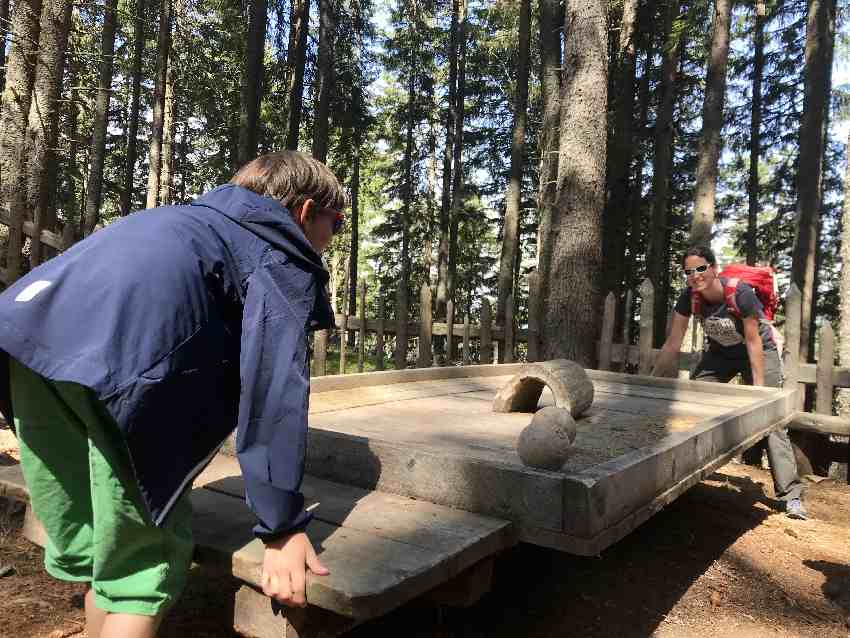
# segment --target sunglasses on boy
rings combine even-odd
[[[695,274],[701,274],[705,273],[710,266],[709,264],[704,264],[692,269],[686,269],[688,268],[683,269],[683,272],[686,277],[689,277]]]
[[[345,220],[345,215],[340,211],[329,208],[322,207],[317,210],[321,214],[331,216],[333,221],[332,224],[332,234],[336,235],[342,230]]]

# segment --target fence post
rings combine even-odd
[[[529,293],[528,308],[528,329],[527,356],[529,362],[534,362],[539,360],[539,342],[540,338],[539,321],[539,287],[540,279],[539,275],[536,271],[532,271],[527,277]]]
[[[515,338],[514,331],[514,297],[511,293],[508,297],[505,308],[505,315],[503,318],[504,324],[503,333],[504,353],[502,359],[504,363],[514,363]]]
[[[365,352],[365,345],[367,332],[366,327],[366,281],[361,279],[359,283],[359,309],[360,327],[358,343],[358,372],[364,372]]]
[[[448,300],[446,304],[446,365],[451,365],[454,359],[455,354],[454,345],[454,304],[452,300]]]
[[[463,333],[462,364],[465,366],[470,364],[470,321],[468,313],[464,318],[463,329]]]
[[[481,340],[480,349],[480,364],[489,364],[493,362],[492,343],[492,315],[490,300],[485,297],[482,301],[481,314],[480,339]]]
[[[603,319],[599,347],[599,361],[598,365],[600,370],[611,370],[611,353],[614,335],[614,327],[616,308],[616,299],[613,292],[609,292],[605,299]]]
[[[407,296],[405,288],[407,282],[402,282],[397,291],[396,296],[396,345],[394,355],[394,365],[397,370],[402,370],[407,368],[407,358],[408,340],[407,336],[408,320],[408,311]]]
[[[831,415],[833,407],[833,379],[834,357],[834,332],[831,324],[827,323],[820,330],[816,375],[816,413]]]
[[[328,338],[328,329],[319,330],[314,333],[314,358],[313,365],[316,376],[324,376],[326,373],[326,365]]]
[[[347,348],[348,314],[344,312],[342,316],[339,333],[340,344],[339,351],[339,374],[346,374]],[[345,311],[345,304],[344,303],[343,310]]]
[[[622,331],[623,357],[621,364],[621,370],[625,372],[628,361],[629,347],[631,344],[631,329],[632,319],[633,291],[630,289],[626,291],[624,302],[623,324]]]
[[[785,376],[784,387],[788,389],[797,389],[798,395],[797,406],[801,409],[805,396],[805,385],[797,383],[799,375],[800,334],[801,312],[801,294],[798,287],[792,283],[786,298],[785,346],[784,361],[784,370]]]
[[[379,291],[378,298],[376,326],[376,370],[380,371],[384,370],[384,301],[382,294],[382,291]]]
[[[430,286],[427,282],[422,285],[420,292],[420,322],[417,367],[422,368],[431,366],[432,362],[432,298]]]
[[[642,299],[640,317],[639,352],[639,374],[646,375],[650,373],[653,365],[652,357],[653,339],[654,295],[654,288],[649,278],[646,278],[640,288]]]

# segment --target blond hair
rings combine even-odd
[[[307,154],[289,150],[262,155],[242,167],[231,180],[231,183],[278,201],[291,212],[296,210],[308,199],[314,200],[319,206],[341,210],[346,206],[346,195],[336,176],[325,165]]]

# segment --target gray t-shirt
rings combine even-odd
[[[734,315],[727,306],[725,300],[717,304],[712,304],[703,299],[702,305],[703,325],[708,349],[714,353],[732,359],[744,359],[748,358],[742,320]],[[736,290],[736,301],[742,317],[759,317],[759,331],[762,338],[763,350],[776,350],[771,327],[764,318],[763,306],[750,285],[739,281]],[[689,286],[680,294],[675,307],[676,312],[688,318],[691,314],[691,290]],[[721,282],[725,288],[726,280],[721,277]]]

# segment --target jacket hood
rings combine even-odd
[[[286,254],[291,258],[307,265],[319,278],[322,285],[326,284],[329,279],[329,275],[319,255],[308,241],[302,230],[295,221],[288,209],[274,199],[262,196],[242,187],[231,184],[226,184],[215,189],[193,201],[191,205],[207,207],[225,216]]]

